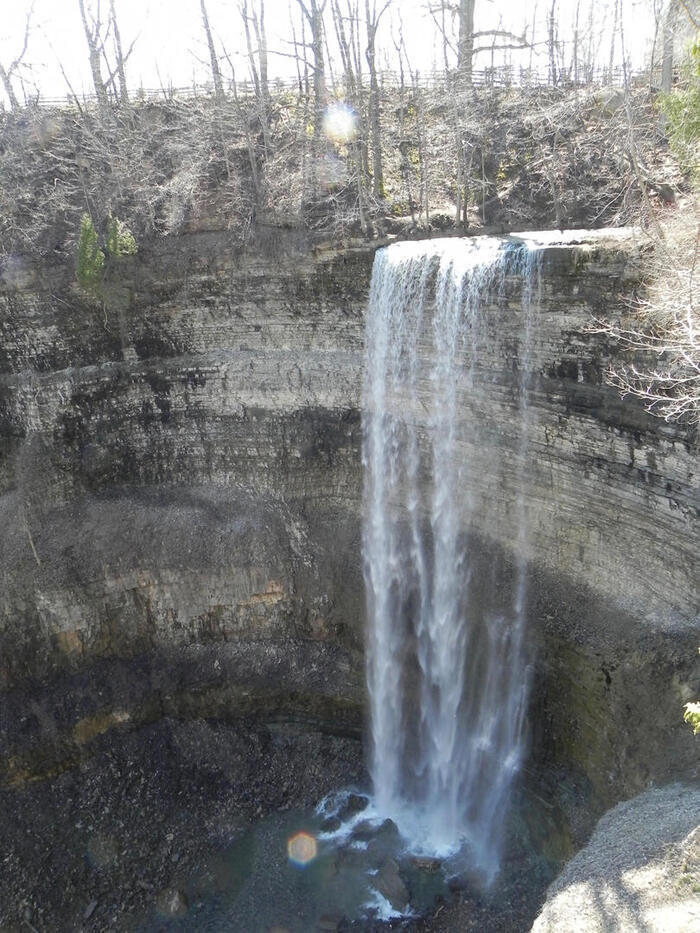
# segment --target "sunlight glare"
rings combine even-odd
[[[287,851],[289,860],[300,867],[306,866],[316,858],[317,852],[317,843],[315,837],[307,832],[302,831],[289,838],[287,845]]]
[[[324,117],[324,130],[326,134],[332,141],[341,143],[350,141],[355,136],[357,129],[357,119],[354,111],[347,103],[341,102],[332,105],[328,108]]]

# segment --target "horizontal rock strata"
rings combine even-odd
[[[265,253],[232,254],[222,233],[182,236],[125,261],[97,296],[84,296],[66,268],[5,267],[0,291],[0,687],[8,714],[0,723],[3,782],[16,782],[80,760],[95,734],[168,715],[289,717],[358,733],[364,702],[362,644],[364,605],[360,554],[362,489],[360,409],[364,320],[374,250],[367,248],[309,255],[285,240]],[[590,325],[595,318],[625,316],[638,290],[643,258],[633,234],[600,232],[544,248],[542,296],[533,333],[531,466],[524,480],[530,528],[531,640],[538,648],[532,736],[536,759],[582,772],[600,808],[654,780],[694,768],[693,740],[680,721],[681,706],[695,691],[697,592],[693,574],[698,550],[696,453],[690,432],[655,419],[603,383],[617,349]],[[520,283],[512,281],[500,306],[487,309],[479,364],[488,375],[489,391],[475,395],[460,387],[459,442],[480,467],[472,476],[473,527],[486,566],[493,556],[508,582],[515,531],[518,472],[518,390],[523,347]],[[641,697],[655,697],[650,709],[640,714]]]

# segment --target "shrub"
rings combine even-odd
[[[136,254],[137,250],[137,246],[136,241],[131,231],[126,224],[117,218],[110,215],[108,222],[106,247],[109,255],[114,258]]]
[[[693,727],[694,734],[700,734],[700,704],[699,702],[685,704],[684,720]]]

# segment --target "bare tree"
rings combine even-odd
[[[615,52],[615,47],[618,36],[618,28],[621,11],[621,0],[614,0],[613,9],[613,23],[611,32],[609,62],[609,71],[608,75],[609,83],[613,84],[614,76]]]
[[[556,86],[558,82],[557,55],[557,25],[556,14],[557,0],[552,0],[551,7],[548,16],[548,49],[550,76],[550,81],[552,85]]]
[[[104,24],[102,18],[101,1],[97,0],[95,7],[86,6],[85,0],[78,0],[80,12],[89,53],[89,64],[99,108],[104,112],[108,107],[108,100],[107,85],[102,74],[101,63],[106,35],[102,35]]]
[[[201,16],[206,37],[212,75],[214,86],[215,96],[218,101],[222,101],[224,97],[224,93],[222,77],[218,58],[215,47],[207,9],[205,4],[205,0],[200,0]]]
[[[34,3],[32,3],[25,20],[25,28],[22,48],[19,53],[12,61],[6,69],[0,61],[0,78],[12,110],[18,110],[20,105],[13,86],[13,79],[21,66],[27,51],[29,39]]]
[[[110,23],[114,41],[115,63],[115,69],[118,76],[119,84],[119,97],[122,103],[128,104],[129,100],[125,69],[126,63],[133,49],[136,39],[132,42],[130,47],[125,54],[123,52],[120,32],[117,19],[114,0],[110,0]]]
[[[340,0],[331,0],[331,11],[345,79],[347,96],[356,104],[359,92],[362,85],[362,64],[359,43],[359,0],[344,0],[345,6],[341,7]]]
[[[265,15],[264,0],[258,0],[249,7],[248,0],[240,0],[239,9],[244,27],[250,70],[254,86],[264,144],[266,154],[270,148],[269,116],[270,106],[270,97],[268,75],[268,62],[267,41],[265,27]],[[251,35],[251,24],[254,29]],[[255,40],[255,46],[253,40],[253,35]]]
[[[457,71],[461,84],[468,86],[473,83],[474,63],[478,55],[485,52],[490,53],[493,66],[496,53],[531,48],[531,43],[526,39],[526,34],[518,35],[505,28],[501,17],[497,28],[475,31],[476,0],[460,0],[456,3],[445,0],[439,0],[439,4],[433,4],[428,8],[434,22],[442,38],[442,47],[445,70],[449,72],[449,62],[456,52],[457,62]],[[457,31],[456,42],[454,36],[455,18],[457,22]]]
[[[696,271],[700,257],[700,219],[695,215],[678,213],[664,222],[663,240],[655,237],[655,249],[647,265],[648,280],[646,297],[633,310],[627,321],[619,324],[601,321],[595,329],[614,338],[633,359],[628,365],[617,367],[608,372],[608,380],[625,395],[630,394],[643,400],[648,410],[666,420],[700,425],[700,310],[697,302]]]
[[[381,8],[377,10],[376,0],[365,0],[365,6],[367,37],[366,59],[368,64],[370,83],[369,111],[370,115],[370,125],[372,145],[373,193],[376,198],[382,198],[384,194],[384,181],[382,161],[382,148],[380,114],[380,101],[376,62],[376,36],[380,20],[383,15],[390,6],[391,0],[386,0]]]
[[[224,47],[224,54],[231,70],[231,86],[234,104],[239,121],[242,125],[246,143],[256,205],[261,203],[261,187],[258,159],[253,133],[251,132],[250,123],[238,93],[236,75],[233,60]],[[226,154],[227,146],[223,131],[221,120],[219,118],[219,131],[222,148]],[[231,178],[231,171],[227,156],[225,156],[228,177]],[[266,150],[266,157],[269,157],[269,150]]]
[[[360,223],[363,234],[369,231],[367,183],[368,177],[367,120],[365,114],[362,61],[359,38],[359,0],[344,0],[345,5],[341,8],[340,0],[332,0],[331,11],[344,74],[346,96],[355,111],[357,123],[356,131],[350,145],[350,168],[357,190],[357,200]]]
[[[459,18],[458,51],[458,69],[460,74],[467,83],[471,83],[473,71],[475,24],[475,8],[476,0],[459,0],[458,14]]]
[[[661,91],[667,94],[671,92],[673,81],[674,48],[680,4],[678,0],[669,0],[664,14],[663,27],[663,37],[661,83]]]
[[[313,143],[312,147],[311,182],[312,196],[317,194],[317,171],[322,149],[323,137],[323,120],[327,96],[325,73],[324,46],[324,27],[323,16],[327,0],[296,0],[310,29],[311,35],[311,41],[314,99]]]

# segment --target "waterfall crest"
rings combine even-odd
[[[517,531],[514,542],[515,578],[507,605],[488,606],[475,579],[469,518],[474,509],[473,472],[484,467],[473,452],[478,446],[478,419],[464,420],[464,398],[477,410],[479,394],[488,391],[488,378],[479,367],[479,351],[487,334],[489,307],[504,301],[507,283],[520,281],[519,363],[515,395],[518,428],[513,455],[521,472],[526,470],[530,415],[528,402],[533,308],[537,306],[540,279],[538,253],[524,244],[484,237],[395,244],[376,253],[366,330],[363,455],[365,476],[363,548],[368,611],[367,668],[372,733],[371,768],[377,810],[394,820],[413,851],[444,856],[463,850],[473,866],[491,880],[497,872],[506,801],[522,759],[528,682],[524,635],[528,525],[522,483],[512,505]]]

